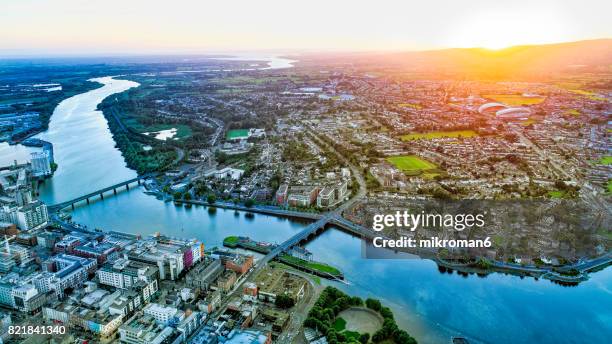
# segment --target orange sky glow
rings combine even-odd
[[[564,0],[509,1],[468,0],[394,1],[390,0],[368,1],[290,1],[284,0],[236,1],[205,1],[185,0],[179,1],[109,0],[103,1],[81,0],[20,0],[0,2],[0,56],[20,54],[42,55],[81,54],[192,53],[267,50],[289,51],[298,50],[321,51],[388,51],[436,49],[454,47],[481,47],[496,49],[522,44],[539,44],[612,37],[612,25],[608,15],[612,12],[612,2],[605,0],[568,1]]]

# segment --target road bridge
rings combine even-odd
[[[299,232],[277,246],[265,256],[257,262],[257,267],[258,269],[264,266],[276,257],[283,252],[300,243],[308,240],[313,236],[315,236],[321,233],[325,230],[327,225],[334,225],[340,227],[350,233],[362,238],[371,238],[375,237],[375,233],[373,231],[345,219],[337,212],[331,212],[325,214],[319,219],[305,227]]]
[[[113,195],[117,195],[117,190],[123,187],[125,187],[128,191],[131,184],[137,183],[139,186],[143,180],[149,177],[149,175],[143,175],[118,183],[112,185],[89,193],[64,202],[48,206],[49,212],[56,212],[60,210],[70,206],[74,209],[74,205],[79,202],[85,201],[89,204],[91,198],[98,196],[102,199],[104,199],[104,193],[111,191],[113,191]]]

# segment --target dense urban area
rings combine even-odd
[[[398,63],[381,63],[378,57],[307,55],[287,57],[291,68],[270,68],[265,60],[229,61],[205,58],[179,59],[161,63],[135,59],[24,66],[14,61],[0,65],[0,142],[34,148],[28,162],[10,162],[0,167],[0,342],[53,343],[299,343],[323,344],[348,343],[416,344],[416,339],[396,323],[391,305],[380,299],[349,295],[327,282],[348,283],[334,261],[319,261],[303,246],[331,225],[365,240],[377,235],[471,239],[484,233],[436,228],[412,232],[398,228],[372,231],[372,215],[421,208],[432,202],[461,205],[466,199],[484,202],[499,219],[486,230],[494,245],[477,253],[460,249],[407,251],[435,261],[440,270],[482,275],[499,272],[549,280],[567,286],[575,286],[611,263],[610,194],[612,190],[612,71],[609,66],[577,66],[555,73],[521,78],[504,75],[453,75],[445,71],[413,70]],[[101,190],[83,190],[82,197],[48,205],[41,200],[41,187],[50,182],[63,161],[56,161],[53,143],[34,136],[47,130],[54,108],[64,99],[101,87],[102,83],[88,80],[109,75],[139,84],[103,99],[98,107],[127,166],[139,176]],[[126,233],[105,228],[91,229],[72,220],[71,210],[131,188],[178,207],[223,208],[253,216],[264,214],[309,221],[302,231],[280,244],[229,233],[220,247],[181,235]],[[508,209],[519,204],[535,212],[523,220]],[[562,225],[550,226],[550,217]]]

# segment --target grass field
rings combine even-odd
[[[400,136],[401,141],[408,141],[420,139],[426,139],[447,138],[468,137],[473,137],[479,135],[475,131],[471,130],[463,130],[459,131],[439,131],[424,133],[418,133],[408,134]]]
[[[230,139],[244,138],[242,137],[247,138],[248,136],[249,130],[247,129],[236,129],[232,130],[229,130],[227,133],[226,138],[232,140]]]
[[[336,318],[333,324],[333,328],[338,332],[339,332],[343,331],[346,327],[346,320],[341,317],[337,317],[339,318]]]
[[[565,196],[565,192],[563,191],[549,191],[548,194],[551,198],[560,199],[564,197]]]
[[[231,247],[232,246],[236,246],[239,240],[240,239],[236,236],[229,236],[225,238],[223,242],[224,244]]]
[[[597,96],[596,93],[589,91],[578,89],[571,89],[570,92],[587,97],[588,99],[598,101],[607,101],[607,99],[602,97]]]
[[[141,133],[152,133],[171,129],[176,128],[178,133],[172,138],[185,139],[191,137],[192,133],[191,129],[188,125],[180,124],[161,124],[144,125],[139,122],[136,118],[131,117],[121,120],[126,126],[135,131]]]
[[[538,104],[544,101],[546,97],[527,97],[520,95],[512,95],[495,94],[491,95],[483,95],[483,97],[505,104],[509,106],[533,105]]]
[[[527,126],[533,124],[537,122],[537,121],[531,118],[521,122],[520,124],[523,126]]]
[[[342,273],[336,268],[326,264],[313,261],[308,261],[288,255],[289,254],[283,254],[282,259],[293,264],[307,267],[311,269],[330,274],[331,275],[338,276]]]
[[[408,108],[417,109],[417,110],[422,108],[422,106],[418,104],[406,103],[401,103],[397,105],[400,107]]]
[[[437,167],[436,165],[426,160],[422,159],[415,155],[410,155],[406,156],[402,156],[388,157],[386,160],[395,166],[399,169],[404,172],[418,172],[436,169]]]
[[[612,163],[612,156],[604,156],[599,160],[599,164],[604,165],[611,165]]]

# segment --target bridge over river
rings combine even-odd
[[[117,190],[125,186],[126,190],[129,190],[130,184],[138,183],[136,184],[140,185],[143,180],[152,176],[150,175],[143,175],[118,183],[112,185],[89,193],[67,201],[51,205],[48,206],[48,211],[52,213],[63,209],[70,206],[74,209],[74,205],[79,202],[85,201],[89,204],[91,198],[98,196],[102,199],[104,199],[104,193],[108,192],[113,191],[113,195],[117,195]]]

